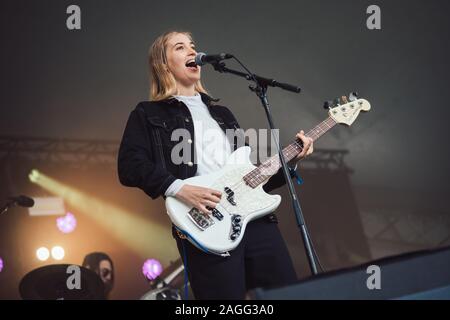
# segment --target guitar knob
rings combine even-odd
[[[230,239],[234,241],[237,237],[236,233],[232,233],[230,236]]]

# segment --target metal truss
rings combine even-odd
[[[424,196],[419,191],[390,189],[382,190],[375,188],[366,187],[363,192],[356,187],[356,196],[359,200],[359,209],[365,233],[372,251],[373,258],[396,254],[404,252],[420,250],[450,245],[450,213],[441,202],[438,202],[440,195]]]
[[[73,167],[83,167],[93,165],[102,165],[109,166],[116,168],[117,155],[120,142],[111,140],[92,140],[70,139],[40,138],[32,137],[0,136],[0,161],[6,161],[10,159],[24,158],[30,161],[50,164],[67,165]],[[344,163],[344,156],[349,152],[346,150],[338,150],[316,149],[312,155],[301,162],[308,169],[346,170],[351,171]]]
[[[60,139],[48,138],[22,137],[8,136],[0,136],[0,161],[7,161],[11,159],[14,161],[19,158],[25,158],[27,161],[51,164],[66,165],[73,167],[79,167],[93,165],[98,165],[115,166],[117,155],[119,145],[117,141],[103,140]]]

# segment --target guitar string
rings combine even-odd
[[[278,166],[277,171],[279,168],[279,160],[280,160],[278,156],[275,156],[265,162],[258,167],[254,169],[242,176],[236,184],[231,185],[230,189],[234,192],[240,190],[241,186],[247,185],[247,182],[253,185],[256,183],[255,188],[263,182],[271,177],[273,175],[262,175],[258,172],[261,166],[269,164],[269,168],[276,164]],[[336,123],[330,116],[318,125],[309,131],[309,132],[305,135],[309,137],[313,136],[313,140],[316,140],[334,126]],[[295,155],[301,152],[303,148],[297,141],[295,141],[285,148],[286,152],[282,152],[286,159],[292,151]],[[321,129],[322,125],[325,125],[329,128]],[[296,151],[298,150],[292,145],[295,145],[301,151]],[[245,177],[248,177],[247,181],[245,181]],[[263,177],[262,181],[259,177]]]
[[[242,177],[239,182],[230,187],[236,189],[242,184],[247,182],[253,185],[256,183],[255,187],[256,187],[263,182],[273,175],[261,175],[260,172],[261,170],[259,168],[264,165],[268,165],[269,168],[274,166],[274,164],[278,166],[277,170],[279,169],[279,165],[280,161],[279,157],[275,156],[270,159],[262,164],[258,167],[252,170],[243,176]],[[328,118],[313,129],[308,132],[305,136],[317,136],[312,139],[316,140],[327,131],[333,127],[337,123],[330,118]],[[288,157],[292,154],[297,154],[301,152],[303,147],[296,141],[285,148],[286,152],[283,152],[283,155]],[[328,128],[324,130],[319,128],[322,124],[327,124],[330,119],[335,123],[330,124],[332,125],[327,125]],[[248,177],[246,182],[245,177]],[[293,147],[294,144],[297,148]],[[300,151],[297,150],[300,149]]]
[[[248,177],[248,181],[253,185],[252,181],[257,183],[255,187],[266,180],[266,179],[271,177],[273,175],[264,175],[260,174],[260,167],[263,166],[273,167],[274,165],[278,167],[277,170],[279,169],[280,165],[280,160],[278,155],[268,160],[263,163],[258,167],[253,169],[242,177]],[[329,117],[320,124],[308,132],[305,136],[312,137],[314,141],[316,140],[334,126],[336,123],[333,119]],[[292,143],[284,149],[286,152],[283,151],[283,155],[288,157],[293,154],[294,156],[302,151],[303,147],[296,141]],[[246,182],[245,180],[241,181],[232,187],[236,187],[242,183]],[[321,129],[322,124],[326,124],[328,128],[326,129]],[[259,177],[263,177],[262,181]]]

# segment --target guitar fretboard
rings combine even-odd
[[[259,166],[245,175],[243,178],[246,184],[254,188],[256,187],[268,179],[278,171],[281,166],[279,157],[278,153],[264,162]],[[330,116],[308,132],[304,135],[313,139],[313,142],[319,138],[329,130],[337,124]],[[287,162],[296,157],[303,149],[303,145],[300,139],[296,139],[296,140],[283,149],[283,153],[286,162]]]

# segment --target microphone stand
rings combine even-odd
[[[254,92],[259,98],[266,113],[270,128],[272,137],[276,145],[282,169],[288,188],[297,222],[298,227],[302,237],[312,275],[317,275],[318,273],[316,257],[313,252],[311,239],[310,239],[299,200],[297,197],[287,166],[285,159],[282,152],[282,148],[278,139],[272,132],[275,128],[267,96],[267,86],[278,87],[290,91],[298,93],[302,90],[300,88],[289,84],[277,82],[276,80],[266,78],[252,74],[242,72],[227,68],[224,62],[220,62],[212,63],[215,70],[221,73],[228,73],[242,77],[250,81],[255,82],[256,86],[249,86],[250,90]]]
[[[16,201],[12,200],[10,200],[2,207],[1,207],[0,211],[0,215],[1,215],[7,212],[7,211],[11,206],[15,204]]]

